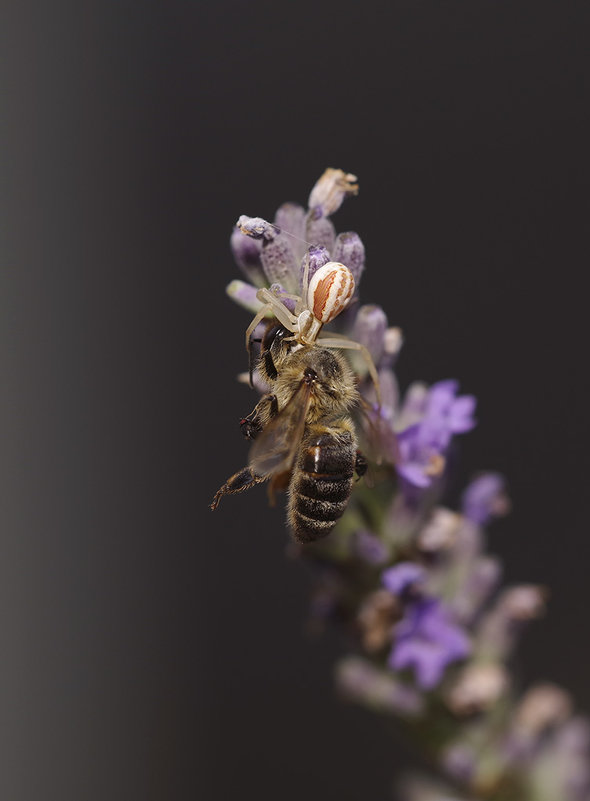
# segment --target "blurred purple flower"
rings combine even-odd
[[[423,416],[420,420],[399,433],[398,438],[400,459],[397,468],[400,475],[415,487],[426,487],[430,485],[433,478],[441,474],[445,463],[444,457],[452,438],[453,434],[467,432],[475,426],[473,415],[476,403],[475,397],[469,395],[457,396],[458,384],[455,380],[445,380],[432,385],[426,394],[420,398]]]
[[[462,496],[462,512],[471,521],[480,525],[484,525],[494,516],[500,515],[508,511],[509,502],[505,493],[505,480],[500,474],[489,472],[478,477],[469,484]]]
[[[353,540],[353,546],[355,554],[369,564],[375,565],[384,564],[387,560],[389,555],[387,547],[384,544],[376,535],[365,529],[362,529],[355,532]]]
[[[465,632],[451,620],[441,601],[431,598],[420,600],[408,606],[404,618],[396,625],[394,634],[395,639],[393,648],[389,658],[389,666],[396,670],[410,668],[414,669],[417,682],[422,689],[431,689],[439,683],[447,666],[451,663],[464,658],[470,653],[470,642]]]
[[[393,594],[397,596],[403,596],[407,591],[412,589],[424,580],[425,572],[421,566],[413,562],[401,562],[385,571],[382,575],[382,581],[385,587]]]

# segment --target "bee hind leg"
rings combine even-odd
[[[259,483],[265,481],[267,477],[262,477],[255,474],[249,466],[238,471],[228,479],[216,493],[210,505],[211,510],[216,510],[223,495],[239,493],[249,489]]]

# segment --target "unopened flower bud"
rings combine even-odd
[[[306,211],[301,205],[291,202],[286,202],[279,207],[275,215],[274,222],[277,227],[285,234],[290,235],[291,245],[297,260],[301,259],[307,247],[305,240],[305,223]]]
[[[327,249],[322,246],[312,246],[307,251],[303,257],[300,269],[300,283],[301,291],[303,288],[303,281],[305,274],[306,265],[307,267],[307,276],[308,286],[313,276],[318,269],[326,264],[330,261],[330,255]]]
[[[357,179],[355,175],[343,171],[339,169],[327,168],[311,191],[308,202],[308,206],[310,210],[320,209],[323,216],[329,216],[339,209],[346,195],[356,195],[358,191]]]
[[[478,757],[471,747],[465,744],[459,743],[454,743],[446,748],[442,753],[440,757],[440,764],[444,771],[454,779],[462,783],[466,783],[470,781],[476,769]]]
[[[351,336],[353,340],[365,346],[368,350],[375,364],[379,363],[383,354],[384,348],[384,339],[387,328],[387,318],[381,307],[373,304],[368,304],[360,307],[356,317]],[[363,373],[367,372],[366,362],[364,367]]]
[[[311,211],[307,214],[306,223],[306,240],[316,247],[325,247],[330,253],[333,251],[336,234],[334,226],[329,218],[322,216],[317,216],[317,212]]]
[[[266,241],[272,240],[281,231],[276,226],[260,217],[251,217],[247,215],[241,215],[236,224],[241,233],[255,239],[262,239]]]
[[[269,284],[280,283],[288,293],[297,293],[299,289],[299,269],[287,234],[280,233],[270,240],[264,240],[261,255],[261,261]]]
[[[355,280],[355,284],[358,290],[360,279],[365,267],[365,247],[359,235],[355,232],[345,232],[339,234],[335,240],[332,253],[333,259],[346,265],[352,272]]]
[[[262,304],[256,296],[257,289],[250,284],[235,278],[226,288],[226,292],[231,299],[247,310],[254,314],[262,308]]]
[[[428,553],[435,553],[452,548],[456,541],[457,531],[460,521],[459,515],[445,508],[439,507],[434,510],[430,519],[418,535],[417,544],[421,551]]]
[[[468,715],[486,710],[492,707],[504,693],[508,686],[508,675],[504,667],[498,663],[473,663],[464,667],[446,695],[446,701],[450,709],[458,716]]]
[[[376,565],[382,564],[386,562],[389,554],[387,547],[379,537],[366,530],[363,529],[355,532],[352,543],[355,554],[369,564]]]
[[[423,697],[416,689],[397,680],[389,674],[376,668],[365,660],[357,657],[349,657],[340,661],[337,668],[336,677],[337,686],[344,696],[350,699],[381,711],[386,711],[405,717],[416,717],[422,713],[424,706]]]
[[[286,308],[293,314],[295,306],[296,301],[291,298],[284,296],[288,294],[287,291],[280,283],[275,283],[271,285],[270,289],[281,301]]]
[[[549,727],[560,724],[571,715],[572,707],[571,698],[568,693],[558,686],[550,683],[543,683],[532,687],[525,695],[517,708],[515,716],[515,725],[520,732],[535,737]]]
[[[546,588],[538,585],[524,585],[524,584],[506,590],[503,594],[500,603],[501,607],[505,614],[515,621],[521,621],[525,622],[539,618],[545,611],[547,595],[548,595]]]
[[[261,253],[262,245],[261,241],[246,235],[236,226],[231,234],[230,244],[233,255],[236,262],[242,271],[249,280],[258,287],[264,286],[266,282],[260,257]]]

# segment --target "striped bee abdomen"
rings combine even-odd
[[[296,540],[303,543],[312,541],[328,535],[346,508],[352,489],[356,450],[356,441],[353,434],[347,428],[338,431],[337,435],[325,429],[320,433],[316,432],[304,438],[300,455],[292,475],[288,513],[289,522]]]

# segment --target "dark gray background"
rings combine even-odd
[[[404,762],[378,719],[334,700],[329,670],[341,647],[336,636],[311,642],[303,633],[308,579],[302,567],[286,560],[282,510],[267,510],[263,490],[228,500],[214,516],[206,507],[213,492],[247,457],[235,421],[253,405],[253,395],[233,381],[245,364],[242,336],[249,317],[224,298],[224,287],[237,273],[227,247],[231,226],[241,212],[269,217],[284,199],[302,200],[326,165],[357,173],[362,191],[335,218],[338,230],[358,229],[369,251],[362,297],[379,301],[408,337],[399,366],[400,380],[454,378],[479,397],[479,427],[462,442],[462,478],[483,467],[507,474],[515,510],[492,530],[491,549],[505,558],[507,579],[540,581],[553,587],[550,614],[525,638],[520,669],[525,678],[547,677],[573,688],[583,709],[590,712],[588,625],[588,397],[586,276],[588,261],[588,3],[414,0],[383,3],[91,2],[6,2],[0,12],[1,151],[0,274],[2,521],[0,545],[0,796],[10,801],[231,799],[347,801],[386,797],[390,778]]]

